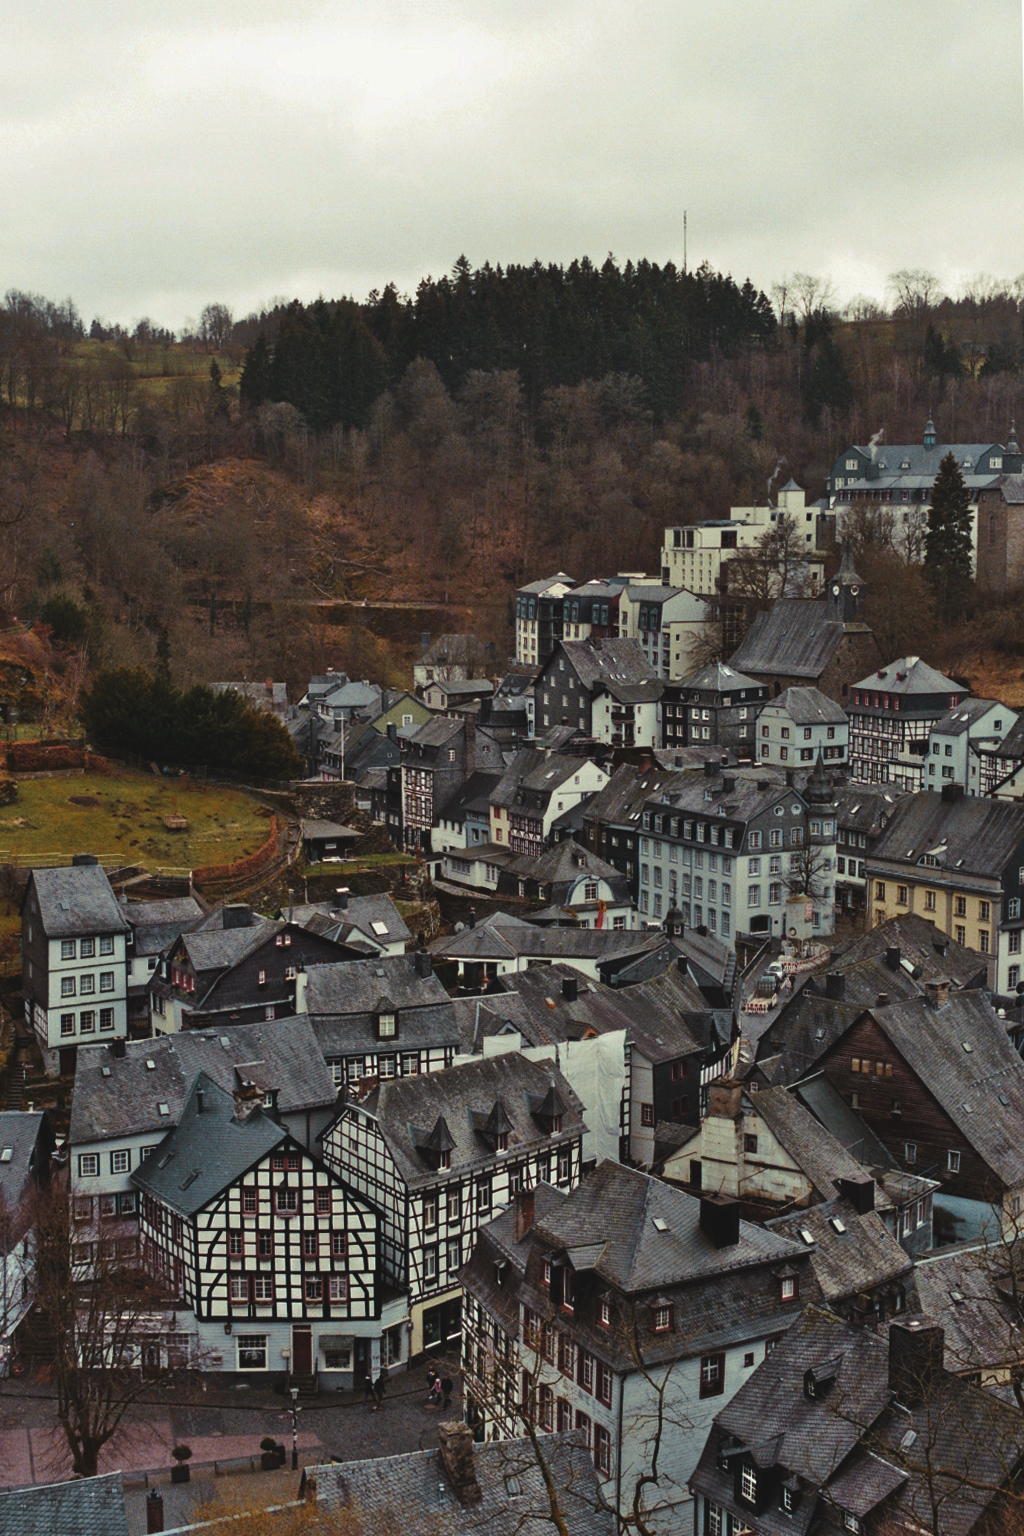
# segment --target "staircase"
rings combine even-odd
[[[6,1110],[20,1111],[23,1107],[24,1097],[24,1087],[27,1077],[27,1070],[25,1062],[21,1060],[15,1060],[11,1065],[7,1074],[6,1095]]]
[[[317,1372],[296,1372],[292,1371],[289,1380],[289,1387],[298,1389],[299,1397],[317,1397],[319,1392],[319,1381]]]

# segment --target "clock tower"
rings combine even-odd
[[[853,565],[849,541],[845,543],[841,564],[838,572],[828,584],[826,598],[830,619],[846,624],[862,621],[863,584]]]

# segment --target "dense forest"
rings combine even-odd
[[[12,291],[0,305],[0,614],[44,625],[61,648],[92,666],[153,665],[157,640],[166,630],[175,684],[274,674],[296,685],[327,660],[354,673],[401,681],[421,629],[468,625],[507,647],[509,595],[517,582],[562,567],[581,579],[622,569],[655,571],[665,525],[727,515],[791,476],[817,497],[832,461],[849,441],[918,441],[930,415],[942,441],[1005,441],[1012,419],[1024,420],[1023,284],[979,280],[945,296],[927,272],[894,274],[887,308],[863,299],[838,310],[825,280],[799,274],[774,284],[769,296],[704,268],[695,272],[606,261],[603,265],[455,268],[403,298],[391,286],[366,298],[289,304],[242,318],[212,302],[189,333],[174,335],[146,318],[128,326],[81,318],[75,306]],[[962,625],[935,625],[918,572],[901,564],[878,527],[865,527],[858,551],[888,643],[927,652],[950,667],[992,625],[1017,633],[1013,618],[966,611]],[[345,601],[344,628],[329,628],[319,604]]]

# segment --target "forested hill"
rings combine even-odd
[[[629,375],[642,381],[646,406],[658,421],[677,412],[689,364],[715,355],[730,356],[772,341],[777,322],[766,294],[703,266],[694,274],[644,261],[619,268],[610,256],[600,268],[585,258],[568,266],[544,265],[471,268],[463,256],[448,277],[423,279],[413,299],[401,299],[392,284],[360,305],[348,300],[281,306],[264,317],[265,329],[246,354],[240,385],[242,404],[257,406],[268,400],[290,402],[313,428],[366,425],[373,402],[417,357],[431,360],[449,391],[457,393],[473,371],[518,371],[527,407],[536,411],[546,391],[612,375]]]

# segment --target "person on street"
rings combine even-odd
[[[386,1394],[387,1378],[387,1367],[382,1365],[379,1373],[373,1388],[375,1400],[374,1411],[380,1410],[383,1406],[384,1398]]]
[[[451,1407],[451,1401],[454,1385],[450,1376],[446,1376],[441,1379],[442,1402],[443,1410],[448,1411]]]
[[[428,1406],[440,1407],[442,1402],[442,1393],[441,1378],[435,1373],[430,1389],[427,1400]]]
[[[375,1399],[374,1383],[371,1371],[367,1367],[364,1378],[364,1404],[370,1403],[374,1403]]]

